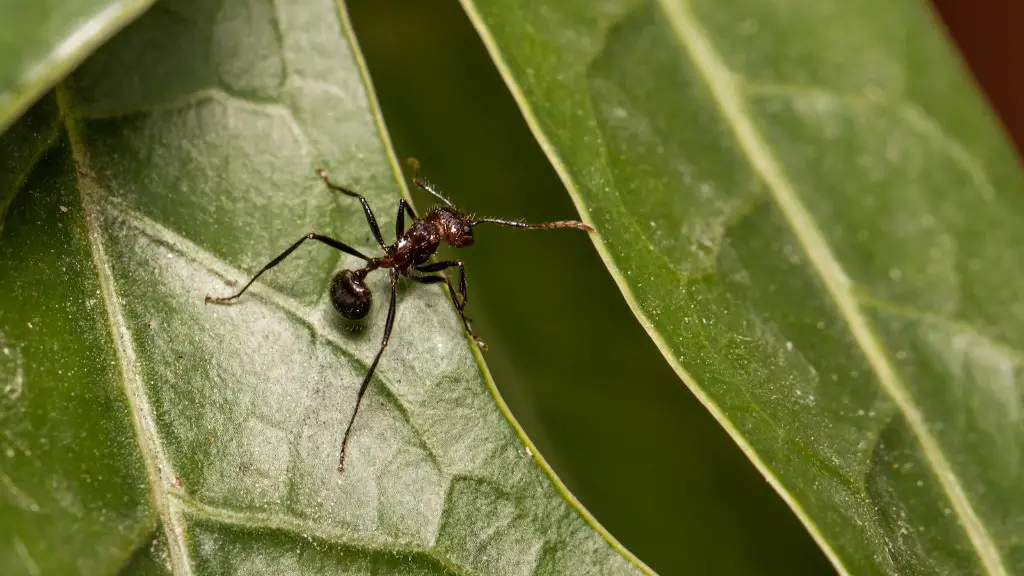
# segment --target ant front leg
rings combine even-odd
[[[453,203],[447,198],[435,187],[425,179],[420,177],[420,162],[416,159],[411,157],[407,159],[407,163],[413,168],[413,183],[418,187],[434,196],[440,200],[446,205],[450,207],[454,207]]]
[[[462,297],[462,301],[460,304],[455,298],[455,293],[452,289],[452,296],[457,308],[462,312],[468,303],[468,289],[464,264],[461,260],[447,260],[425,265],[417,266],[416,270],[420,272],[429,273],[443,271],[449,268],[458,267],[460,271],[459,293]],[[451,285],[449,281],[449,289]]]
[[[317,174],[325,184],[330,189],[358,199],[362,205],[366,219],[373,235],[376,240],[383,249],[387,250],[387,246],[384,241],[376,219],[365,197],[358,193],[343,186],[331,182],[324,168],[317,168]]]
[[[416,268],[422,272],[432,272],[442,270],[446,268],[458,266],[462,272],[460,280],[460,291],[456,291],[451,282],[446,276],[409,276],[413,281],[424,284],[446,283],[452,301],[463,322],[466,330],[480,349],[485,352],[489,346],[472,330],[471,321],[466,315],[465,311],[467,299],[467,290],[463,263],[459,261],[447,261]],[[458,298],[458,294],[462,294],[462,302]]]
[[[470,320],[465,313],[464,306],[461,306],[457,299],[456,292],[451,283],[445,276],[409,276],[412,280],[418,283],[425,284],[446,283],[448,287],[451,298],[462,320],[467,333],[471,336],[476,344],[482,351],[486,351],[488,348],[487,344],[473,331]]]

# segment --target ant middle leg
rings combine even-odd
[[[379,245],[386,250],[387,246],[384,241],[378,224],[372,211],[365,197],[354,191],[343,186],[331,182],[324,168],[318,168],[316,172],[323,182],[330,189],[358,199],[363,207],[364,213],[372,233]]]
[[[259,277],[265,272],[277,265],[298,248],[301,244],[307,240],[313,240],[318,241],[338,250],[369,262],[370,258],[349,245],[320,234],[310,232],[301,238],[280,254],[264,266],[236,293],[226,297],[213,297],[208,295],[204,298],[206,302],[221,303],[236,299],[242,295],[255,281]]]
[[[344,433],[341,445],[338,468],[339,473],[343,471],[346,457],[347,447],[353,425],[363,398],[382,355],[388,345],[396,314],[396,288],[399,275],[392,270],[390,277],[390,284],[391,295],[381,345],[358,389],[355,406]]]

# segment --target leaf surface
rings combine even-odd
[[[598,235],[599,249],[635,311],[670,363],[796,512],[838,568],[849,573],[1011,574],[1024,570],[1024,509],[1023,426],[1024,275],[1018,252],[1024,241],[1024,182],[1016,157],[924,5],[915,1],[824,4],[813,0],[713,2],[709,0],[522,2],[511,0],[462,0],[541,143]]]
[[[512,420],[470,347],[444,291],[402,283],[395,331],[357,418],[344,475],[335,471],[341,433],[354,405],[356,390],[380,341],[386,309],[387,276],[370,276],[377,303],[361,331],[341,321],[324,296],[333,271],[359,263],[322,245],[303,246],[231,306],[204,305],[204,294],[224,294],[311,229],[345,240],[368,254],[378,252],[356,200],[330,195],[313,171],[323,164],[336,180],[366,193],[386,237],[393,235],[401,180],[343,10],[326,0],[287,3],[176,0],[160,3],[105,46],[4,135],[10,143],[34,143],[33,154],[9,159],[21,171],[0,241],[0,385],[0,573],[125,573],[626,574],[649,572],[604,532],[560,485]],[[40,139],[32,125],[48,128]]]

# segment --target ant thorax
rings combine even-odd
[[[441,242],[445,239],[446,233],[444,224],[436,210],[431,210],[424,218],[413,221],[409,228],[387,249],[387,253],[379,262],[380,267],[387,268],[407,269],[427,262],[436,251]]]
[[[383,268],[392,268],[404,270],[426,263],[435,252],[442,241],[456,248],[468,246],[473,243],[472,224],[471,217],[462,213],[451,207],[443,206],[435,206],[423,218],[415,220],[404,234],[392,246],[388,247],[386,256],[376,261],[376,265]]]

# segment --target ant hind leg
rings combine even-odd
[[[342,440],[339,458],[338,471],[343,472],[345,463],[347,448],[351,432],[365,393],[383,353],[387,347],[394,323],[396,312],[396,289],[398,276],[392,272],[391,277],[391,295],[381,344],[358,390],[354,409],[345,430]]]
[[[224,303],[238,298],[265,272],[279,264],[307,240],[314,240],[351,255],[366,261],[371,259],[352,247],[346,244],[329,237],[311,232],[301,238],[280,254],[264,266],[236,293],[226,297],[214,297],[207,295],[204,302],[213,303]]]

